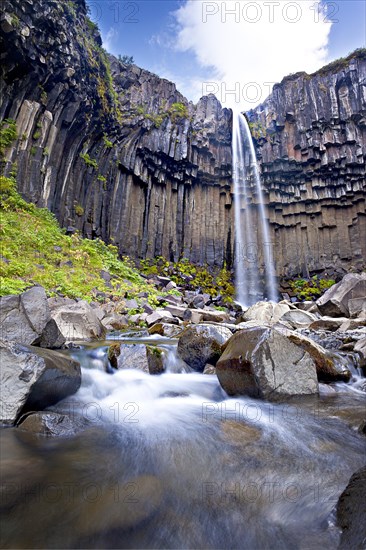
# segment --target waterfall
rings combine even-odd
[[[237,301],[243,306],[249,306],[264,298],[275,301],[277,300],[274,263],[271,243],[269,233],[269,225],[266,215],[263,199],[260,176],[253,143],[249,127],[246,118],[239,112],[233,112],[233,125],[232,142],[234,197],[235,211],[235,260]]]

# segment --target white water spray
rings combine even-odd
[[[235,240],[236,244],[235,253],[237,300],[242,306],[249,306],[264,298],[275,301],[277,300],[277,295],[272,247],[269,234],[269,226],[265,210],[259,172],[254,146],[248,124],[244,116],[239,112],[233,113],[232,153],[233,157],[233,176],[235,201]],[[254,225],[253,220],[256,216],[258,223]]]

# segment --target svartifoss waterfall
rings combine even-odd
[[[254,146],[248,124],[244,116],[239,112],[233,112],[233,125],[232,142],[235,215],[235,237],[236,241],[235,258],[237,301],[243,306],[249,306],[263,298],[276,301],[277,296],[272,246],[269,234],[269,226],[264,206],[262,188]]]

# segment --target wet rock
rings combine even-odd
[[[152,374],[160,374],[165,371],[164,360],[164,355],[165,355],[163,350],[157,346],[153,346],[147,345],[146,348],[148,365],[149,373]]]
[[[76,340],[84,340],[94,338],[102,338],[105,334],[105,329],[92,307],[87,302],[82,300],[72,304],[68,301],[58,300],[56,304],[51,304],[51,315],[57,324],[62,334],[67,341]]]
[[[159,334],[159,335],[171,338],[175,338],[181,334],[184,329],[184,326],[183,328],[179,326],[165,323],[157,323],[155,324],[149,328],[149,334]]]
[[[222,346],[232,335],[231,331],[223,327],[212,325],[203,325],[192,326],[184,330],[178,341],[178,356],[193,369],[199,372],[203,372],[206,362],[215,365],[221,354]]]
[[[358,340],[354,347],[354,351],[359,357],[359,365],[362,369],[366,367],[366,337]]]
[[[20,415],[30,410],[41,410],[73,394],[79,389],[81,382],[81,372],[79,363],[58,352],[9,342],[1,342],[0,354],[1,382],[2,415],[1,422],[5,424],[14,424]]]
[[[258,302],[249,308],[242,316],[241,321],[261,321],[269,324],[273,324],[279,321],[284,314],[290,311],[290,307],[285,304],[279,304],[272,302],[266,302],[262,301]]]
[[[45,327],[43,331],[39,342],[39,346],[43,348],[55,349],[59,349],[64,345],[66,341],[54,319],[50,319]]]
[[[356,317],[361,310],[353,308],[353,300],[358,299],[364,300],[366,295],[366,273],[358,274],[351,273],[344,276],[342,280],[327,290],[316,302],[319,309],[322,314],[334,317],[350,317],[351,315],[349,307],[351,306],[351,310]],[[348,303],[352,300],[351,304]]]
[[[337,524],[342,529],[341,542],[340,540],[339,550],[350,550],[361,549],[365,547],[366,537],[366,508],[364,504],[364,500],[366,492],[366,466],[353,474],[346,488],[341,495],[337,504]]]
[[[347,362],[343,362],[340,357],[329,351],[323,348],[320,344],[298,332],[292,331],[288,331],[283,328],[278,328],[282,333],[288,337],[290,341],[303,348],[312,358],[316,366],[318,380],[322,382],[343,381],[348,382],[351,377],[351,373],[348,367]]]
[[[46,411],[40,412],[33,412],[21,417],[16,425],[20,430],[48,437],[70,437],[86,429],[90,426],[90,422],[85,418],[73,415],[71,416],[54,412]]]
[[[164,357],[164,353],[162,349],[156,346],[150,346],[143,344],[133,344],[115,343],[110,347],[108,356],[111,363],[112,367],[119,369],[137,369],[149,374],[161,374],[165,370],[163,361]]]
[[[215,366],[212,365],[207,363],[205,366],[204,371],[203,369],[203,374],[214,375],[216,375],[216,370]]]
[[[4,296],[0,298],[0,312],[1,336],[4,340],[13,341],[25,344],[39,344],[42,334],[51,318],[50,310],[44,288],[40,286],[35,286],[19,295]]]
[[[261,433],[260,429],[245,423],[232,420],[226,420],[221,423],[221,432],[220,437],[224,442],[237,447],[244,447],[251,443],[258,441],[261,437]]]
[[[152,475],[142,475],[137,477],[128,479],[125,484],[116,484],[116,486],[107,486],[103,487],[97,499],[89,500],[83,499],[82,506],[75,507],[78,511],[77,516],[77,532],[82,536],[97,534],[100,532],[116,528],[123,530],[131,529],[135,527],[152,516],[160,507],[163,497],[163,492],[161,484],[158,478]]]
[[[289,338],[274,328],[257,327],[243,330],[235,333],[228,342],[222,355],[216,365],[216,372],[221,385],[229,395],[246,395],[268,399],[272,399],[284,396],[316,394],[318,390],[318,384],[315,363],[312,358],[302,347],[291,342]]]

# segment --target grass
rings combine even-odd
[[[120,260],[116,246],[107,245],[99,239],[91,240],[83,238],[78,234],[67,236],[51,212],[40,208],[23,200],[17,192],[15,179],[0,176],[0,237],[1,241],[0,252],[0,295],[17,294],[35,284],[41,284],[49,296],[60,294],[72,298],[81,298],[89,301],[97,299],[97,293],[105,292],[108,296],[134,298],[141,292],[148,292],[150,305],[156,306],[158,291],[141,277],[129,259]],[[108,288],[101,275],[101,270],[108,271],[112,276],[112,288]]]

